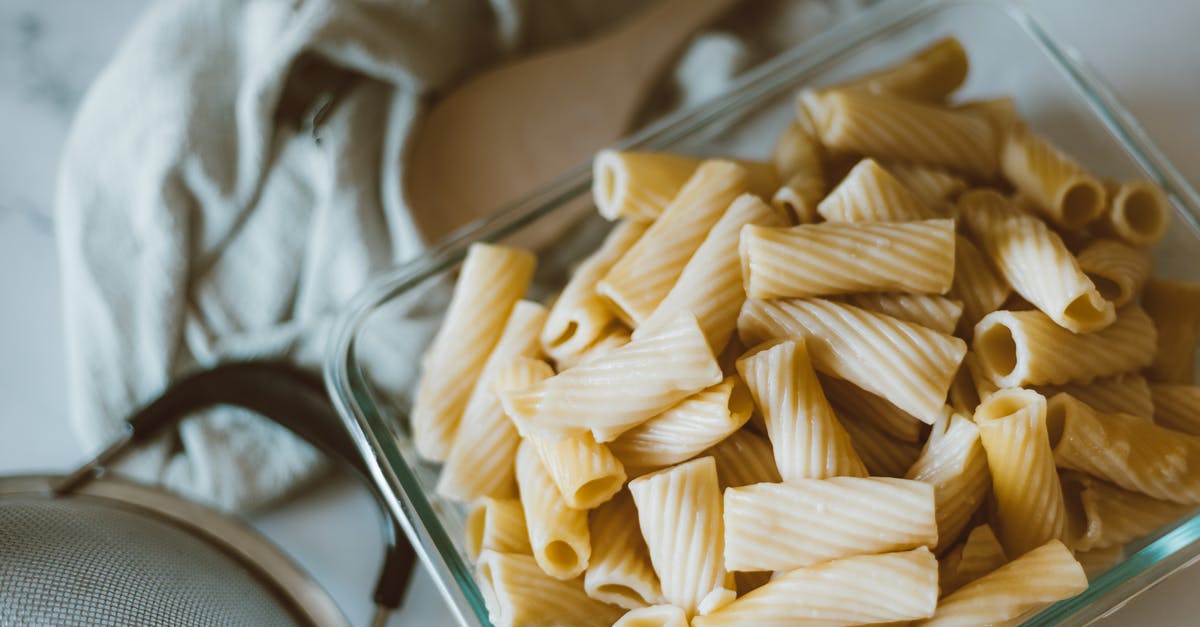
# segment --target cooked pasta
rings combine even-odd
[[[688,617],[681,608],[671,605],[656,605],[628,610],[612,627],[689,627]]]
[[[921,326],[847,305],[818,299],[770,300],[749,299],[743,307],[738,322],[739,335],[748,345],[772,338],[788,337],[805,340],[814,366],[821,371],[846,380],[867,391],[886,399],[902,410],[931,425],[941,412],[951,382],[966,351],[965,343],[961,340]]]
[[[925,326],[945,334],[953,334],[963,312],[963,302],[938,295],[889,293],[848,294],[843,300],[854,306]]]
[[[713,590],[723,586],[727,574],[721,560],[724,540],[722,506],[715,463],[712,457],[702,457],[632,480],[629,485],[637,511],[640,529],[648,547],[651,561],[660,580],[664,601],[683,609],[688,616],[695,615],[702,600]]]
[[[783,340],[757,348],[737,362],[738,372],[764,417],[776,464],[784,480],[841,476],[866,476],[866,469],[825,397],[812,366],[804,341]]]
[[[959,200],[961,216],[976,241],[1012,288],[1061,326],[1077,333],[1085,333],[1103,329],[1113,322],[1115,314],[1114,306],[1103,297],[1056,234],[1042,221],[1017,209],[1004,197],[990,190],[966,192]]]
[[[594,361],[627,344],[631,341],[631,332],[625,327],[618,323],[610,327],[592,344],[582,353],[569,359],[560,359],[556,361],[559,371],[573,368],[581,364]]]
[[[726,568],[733,571],[788,570],[848,556],[936,546],[938,540],[933,486],[922,482],[891,478],[832,477],[827,479],[785,479],[785,483],[762,483],[727,489],[724,494],[724,552]]]
[[[1155,406],[1150,387],[1144,377],[1137,374],[1128,373],[1120,375],[1098,379],[1087,385],[1071,384],[1052,386],[1038,386],[1033,388],[1047,398],[1066,392],[1099,411],[1107,413],[1126,413],[1148,420],[1155,416]]]
[[[477,243],[469,248],[442,325],[421,360],[421,374],[411,412],[411,427],[416,450],[423,458],[439,461],[446,460],[467,403],[492,349],[499,340],[511,310],[530,285],[536,260],[530,252],[501,246]]]
[[[481,586],[492,624],[498,627],[554,627],[565,625],[584,627],[608,627],[622,615],[621,608],[594,600],[586,594],[579,579],[561,580],[546,575],[531,556],[487,550],[482,553],[478,569]]]
[[[654,469],[688,460],[722,441],[745,424],[754,408],[749,392],[736,376],[732,376],[681,401],[661,414],[626,432],[609,444],[610,451],[629,469]]]
[[[590,513],[590,535],[594,539],[592,553],[584,579],[584,588],[592,598],[630,609],[661,603],[661,591],[659,581],[651,563],[647,547],[636,522],[637,513],[631,495],[626,491],[622,492]]]
[[[1035,392],[1015,388],[998,391],[982,402],[974,415],[991,474],[996,530],[1007,555],[1019,556],[1051,540],[1062,538],[1066,531],[1065,505],[1047,430],[1047,401]]]
[[[912,627],[976,627],[980,625],[1006,624],[1030,611],[1036,610],[1084,591],[1088,585],[1084,570],[1061,540],[1051,540],[976,580],[963,586],[940,601],[932,618],[916,623]]]
[[[952,213],[953,204],[959,194],[967,189],[967,184],[964,179],[943,169],[906,162],[891,162],[885,167],[891,174],[917,196],[924,205],[935,211],[938,217],[949,217]]]
[[[695,318],[685,313],[665,326],[660,333],[634,340],[603,355],[522,390],[511,390],[500,395],[506,412],[515,420],[525,423],[532,432],[550,436],[578,435],[590,430],[598,443],[612,441],[622,433],[659,414],[693,393],[720,382],[724,377]]]
[[[593,160],[592,195],[598,212],[607,219],[612,220],[625,217],[640,221],[648,221],[657,218],[695,171],[698,163],[695,158],[663,153],[605,150],[600,150]]]
[[[869,424],[890,437],[908,443],[920,443],[928,431],[925,424],[881,397],[863,390],[853,384],[838,378],[818,373],[818,378],[829,402],[840,413],[865,424]]]
[[[1149,384],[1153,405],[1153,418],[1155,423],[1170,429],[1193,435],[1200,435],[1200,387],[1189,384],[1156,384]]]
[[[816,205],[823,193],[824,181],[811,174],[803,173],[797,173],[787,178],[770,198],[771,205],[784,214],[792,223],[799,224],[812,223],[818,221],[819,215],[816,210]]]
[[[921,448],[919,444],[896,439],[883,431],[879,426],[868,419],[861,419],[839,413],[838,418],[850,438],[851,444],[866,468],[868,476],[893,477],[902,477],[918,458]]]
[[[1079,252],[1077,257],[1081,269],[1097,288],[1102,296],[1119,308],[1132,301],[1151,274],[1152,259],[1145,251],[1134,248],[1115,240],[1100,239],[1092,242]]]
[[[958,328],[964,337],[969,337],[976,323],[986,315],[996,310],[1005,302],[1012,290],[1007,281],[996,273],[982,252],[968,239],[961,235],[956,235],[955,254],[955,274],[949,296],[962,301],[962,310],[961,323]]]
[[[1160,240],[1165,234],[1170,221],[1171,208],[1166,197],[1161,188],[1149,181],[1140,180],[1120,183],[1110,182],[1106,184],[1108,203],[1106,209],[1094,225],[1097,231],[1115,236],[1134,246],[1149,246]]]
[[[571,508],[566,504],[530,442],[526,441],[519,447],[516,462],[517,481],[534,559],[543,572],[557,579],[570,580],[583,573],[588,566],[591,550],[587,511]]]
[[[817,206],[817,211],[825,220],[833,222],[904,222],[931,219],[940,217],[891,174],[874,160],[867,157],[855,165],[846,176]]]
[[[596,286],[596,291],[611,302],[619,316],[627,323],[635,327],[650,316],[675,283],[687,262],[735,198],[748,190],[749,178],[746,169],[730,161],[710,160],[702,163],[646,232],[609,270]]]
[[[816,206],[826,191],[822,165],[820,144],[797,122],[793,122],[781,133],[773,150],[771,160],[784,181],[772,198],[772,204],[786,212],[797,223],[813,222],[816,218]]]
[[[1007,558],[992,528],[984,523],[971,530],[964,542],[955,547],[939,561],[939,586],[943,597],[997,569],[1007,562]]]
[[[946,37],[924,48],[905,60],[841,85],[842,88],[861,88],[872,92],[889,94],[902,97],[939,103],[943,101],[965,81],[969,67],[967,55],[961,43],[953,37]]]
[[[969,418],[956,414],[947,414],[934,424],[929,437],[919,457],[906,474],[904,478],[930,483],[934,488],[938,542],[935,551],[940,554],[957,541],[986,497],[991,481],[987,456],[981,443],[979,428]]]
[[[963,366],[966,368],[971,379],[977,396],[980,402],[984,401],[992,394],[1001,388],[992,381],[988,374],[984,369],[974,351],[968,351],[963,360]]]
[[[575,509],[591,509],[608,500],[620,490],[627,477],[623,464],[605,444],[597,443],[590,431],[584,433],[559,437],[528,434],[527,440],[532,443],[544,467],[551,477],[566,505]]]
[[[501,553],[515,553],[532,555],[532,550],[526,525],[521,500],[514,498],[497,498],[485,497],[475,504],[466,518],[468,555],[476,560],[485,549]]]
[[[735,487],[763,482],[779,483],[782,479],[775,462],[771,444],[766,438],[757,434],[750,430],[744,428],[737,431],[706,452],[714,458],[718,472],[720,488]]]
[[[1129,491],[1081,473],[1063,472],[1062,477],[1064,493],[1074,514],[1073,528],[1067,543],[1077,552],[1082,552],[1122,545],[1154,531],[1163,525],[1182,517],[1193,508],[1188,505],[1155,499],[1139,493]]]
[[[928,549],[923,547],[912,551],[848,557],[786,572],[714,613],[693,619],[692,627],[716,627],[753,625],[757,627],[779,627],[847,625],[913,620],[933,615],[937,601],[937,561]]]
[[[1054,223],[1066,229],[1079,229],[1095,219],[1105,208],[1106,192],[1100,181],[1088,173],[1076,162],[1045,139],[1035,133],[1022,123],[1011,125],[1002,143],[1000,161],[1003,174],[1027,198],[1031,200],[1039,213]]]
[[[1075,334],[1059,326],[1039,311],[998,311],[988,315],[976,327],[973,347],[983,371],[992,382],[1001,387],[1074,383],[1087,384],[1095,379],[1137,370],[1147,366],[1154,360],[1156,335],[1154,324],[1137,305],[1129,305],[1121,310],[1115,323],[1101,331],[1084,334]]]
[[[1154,360],[1146,373],[1151,381],[1166,383],[1193,383],[1195,379],[1195,351],[1200,324],[1200,283],[1162,279],[1155,277],[1147,281],[1142,296],[1142,305],[1153,320],[1157,333],[1157,349]]]
[[[723,587],[718,587],[711,591],[701,602],[698,607],[698,615],[705,615],[710,614],[730,604],[738,597],[737,590]]]
[[[970,101],[955,105],[954,110],[976,114],[986,119],[992,126],[999,136],[1003,136],[1019,118],[1015,101],[1010,96]]]

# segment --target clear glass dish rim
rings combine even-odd
[[[367,318],[382,304],[458,262],[473,241],[497,241],[546,215],[590,188],[590,166],[584,163],[522,201],[459,230],[421,256],[373,279],[348,305],[334,327],[324,367],[325,382],[332,399],[387,500],[425,564],[434,572],[435,582],[462,625],[489,625],[485,605],[469,564],[464,563],[395,442],[391,430],[360,380],[352,377],[355,336]],[[615,147],[654,150],[674,143],[720,119],[787,89],[805,75],[818,72],[866,44],[957,6],[992,6],[1023,29],[1062,73],[1129,156],[1166,191],[1184,222],[1200,238],[1200,196],[1145,132],[1138,120],[1127,110],[1075,49],[1058,41],[1038,18],[1021,6],[1001,0],[888,0],[780,55],[748,73],[720,97],[690,110],[680,111],[618,142]],[[1084,593],[1051,606],[1026,621],[1023,625],[1053,625],[1069,618],[1083,625],[1110,614],[1145,589],[1200,559],[1200,515],[1176,521],[1174,527],[1095,580]]]

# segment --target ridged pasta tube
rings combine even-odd
[[[590,513],[590,535],[596,539],[584,581],[585,590],[593,598],[628,609],[660,603],[662,597],[659,581],[651,563],[647,547],[636,522],[637,514],[632,498],[626,490]]]
[[[807,223],[817,220],[816,206],[825,192],[825,186],[820,145],[799,122],[793,122],[780,134],[772,153],[771,160],[784,182],[772,197],[772,204],[785,212],[797,223]]]
[[[931,219],[940,217],[891,174],[874,160],[867,157],[853,167],[847,175],[817,206],[817,211],[825,220],[833,222],[904,222]]]
[[[590,431],[585,433],[554,438],[531,433],[526,439],[532,443],[546,471],[550,474],[564,501],[570,507],[584,510],[594,508],[608,500],[621,489],[626,479],[626,472],[621,462],[605,444],[597,443]]]
[[[1147,252],[1110,239],[1099,239],[1091,243],[1078,253],[1077,258],[1081,269],[1097,288],[1102,296],[1119,308],[1132,301],[1139,293],[1151,273],[1152,260]]]
[[[781,482],[782,478],[775,462],[771,444],[767,439],[743,427],[710,449],[706,452],[714,458],[718,472],[720,486],[722,490],[728,487],[735,487],[764,482]]]
[[[943,597],[952,593],[966,584],[972,582],[1004,565],[1007,561],[1004,551],[991,527],[984,523],[971,530],[964,542],[955,547],[939,561],[939,586]]]
[[[1105,377],[1141,369],[1153,363],[1156,347],[1156,333],[1154,324],[1142,309],[1131,304],[1119,312],[1116,322],[1101,331],[1083,334],[1071,333],[1039,311],[998,311],[987,315],[976,325],[973,349],[987,378],[1000,387],[1074,383],[1086,384],[1099,377]]]
[[[681,608],[670,605],[656,605],[652,606],[633,609],[624,614],[612,627],[689,627],[688,617]]]
[[[1077,552],[1096,550],[1124,544],[1141,537],[1185,515],[1193,508],[1189,505],[1156,499],[1126,490],[1082,473],[1063,472],[1061,478],[1069,505],[1068,510],[1074,512],[1072,529],[1068,544]]]
[[[818,138],[828,149],[866,155],[882,160],[910,161],[926,165],[942,167],[977,178],[989,179],[997,170],[998,138],[987,120],[971,113],[956,112],[939,107],[899,98],[844,89],[807,92],[802,96],[804,108],[813,119]]]
[[[981,442],[979,429],[969,418],[956,414],[948,414],[935,424],[920,456],[908,471],[904,478],[930,483],[934,488],[938,542],[935,552],[940,554],[958,540],[972,517],[985,500],[991,481],[987,457]]]
[[[1153,320],[1157,333],[1157,349],[1154,359],[1146,374],[1151,381],[1167,383],[1193,383],[1195,379],[1195,352],[1200,324],[1200,283],[1171,280],[1153,277],[1146,283],[1142,296],[1142,305]]]
[[[1049,434],[1055,460],[1059,467],[1079,470],[1124,488],[1158,499],[1187,504],[1200,504],[1200,439],[1151,424],[1134,416],[1100,413],[1068,394],[1060,394],[1050,399],[1048,412]]]
[[[1032,201],[1038,212],[1049,220],[1066,229],[1079,229],[1095,219],[1104,210],[1106,193],[1100,181],[1085,171],[1083,167],[1053,145],[1023,124],[1018,123],[1010,127],[1003,141],[1000,160],[1003,174],[1024,196]]]
[[[851,443],[867,470],[868,476],[889,477],[902,477],[917,459],[922,447],[915,443],[899,440],[890,436],[868,419],[861,419],[839,414],[839,420],[850,437]]]
[[[954,280],[949,295],[961,301],[963,306],[960,328],[964,337],[969,337],[976,323],[986,315],[996,310],[1005,302],[1012,290],[1007,281],[996,273],[983,253],[968,239],[961,235],[956,235]]]
[[[962,44],[954,37],[946,37],[924,48],[902,61],[878,71],[868,74],[838,86],[844,88],[860,88],[871,92],[888,94],[918,100],[941,103],[966,80],[969,68],[969,62]]]
[[[1156,384],[1149,385],[1154,407],[1153,419],[1155,423],[1170,429],[1193,435],[1200,435],[1200,386],[1185,384]]]
[[[863,390],[853,384],[836,377],[820,374],[818,376],[823,390],[831,405],[841,414],[856,420],[873,426],[886,435],[907,443],[917,443],[922,441],[927,433],[927,425],[881,397]]]
[[[849,557],[783,573],[716,612],[693,619],[692,627],[716,627],[753,625],[757,627],[823,627],[913,620],[933,615],[937,601],[937,561],[927,548],[920,548],[913,551]]]
[[[703,457],[632,480],[628,485],[637,509],[639,525],[649,550],[651,561],[660,580],[664,601],[683,609],[688,616],[695,615],[702,600],[713,590],[723,586],[727,574],[721,559],[724,538],[722,507],[715,463],[712,457]]]
[[[1162,189],[1150,181],[1141,180],[1119,183],[1107,182],[1105,186],[1108,193],[1108,206],[1093,226],[1098,232],[1115,236],[1134,246],[1145,247],[1154,244],[1164,236],[1170,223],[1171,207]]]
[[[499,340],[512,308],[523,296],[531,281],[536,260],[530,252],[507,247],[478,243],[469,248],[442,325],[422,358],[421,373],[411,413],[413,440],[418,453],[427,460],[444,461],[449,452],[468,400],[492,349]]]
[[[1008,556],[1019,556],[1053,539],[1061,539],[1067,530],[1065,505],[1047,430],[1047,404],[1045,399],[1035,392],[1014,388],[997,391],[981,403],[974,416],[992,478],[992,491],[995,509],[996,530]]]
[[[784,480],[841,476],[866,476],[866,469],[825,397],[812,366],[804,341],[782,340],[758,349],[737,361],[738,372],[764,416],[776,463]]]
[[[532,443],[525,441],[519,447],[516,462],[517,480],[534,560],[543,572],[556,579],[571,580],[586,571],[591,551],[587,511],[570,508],[562,498],[550,475],[544,467]]]
[[[848,295],[843,300],[854,306],[925,326],[945,334],[953,334],[963,312],[963,302],[937,295],[892,293],[865,293]]]
[[[520,300],[513,308],[499,340],[489,356],[469,399],[453,443],[438,479],[437,493],[452,499],[464,502],[485,496],[508,497],[517,494],[513,466],[519,439],[517,432],[506,415],[493,387],[494,375],[518,357],[536,357],[540,352],[538,334],[546,318],[546,309],[535,303]]]
[[[953,204],[959,194],[967,189],[967,182],[962,178],[945,170],[940,168],[905,162],[891,162],[886,165],[886,169],[907,188],[926,206],[934,210],[939,218],[951,216]]]
[[[949,289],[953,280],[954,222],[949,220],[926,220],[906,223],[879,222],[848,224],[830,222],[786,228],[747,226],[742,230],[740,252],[743,258],[746,292],[750,298],[807,297],[862,292],[890,291],[941,294]]]
[[[1004,197],[990,190],[966,192],[959,200],[961,216],[977,242],[1007,282],[1018,293],[1060,325],[1076,333],[1085,333],[1102,329],[1113,322],[1116,310],[1100,293],[1059,237],[1040,220],[1017,209]]]
[[[1005,624],[1023,615],[1084,591],[1089,585],[1083,569],[1066,546],[1060,540],[1051,540],[978,579],[965,585],[939,602],[936,613],[930,619],[916,623],[911,627],[972,627]]]
[[[634,328],[650,316],[675,283],[687,262],[734,199],[748,190],[749,177],[745,169],[731,161],[711,160],[701,164],[659,217],[625,255],[612,266],[596,287],[597,292],[612,303],[620,317]]]
[[[474,504],[466,519],[467,547],[469,556],[476,560],[485,549],[501,553],[515,553],[533,555],[521,501],[516,498],[497,498],[485,497]]]
[[[500,396],[506,411],[518,424],[524,423],[532,432],[554,437],[577,435],[590,430],[598,442],[609,442],[628,430],[668,409],[684,398],[721,381],[723,375],[694,316],[684,313],[654,335],[640,338],[525,389],[509,391]]]
[[[1048,398],[1060,393],[1067,393],[1082,401],[1098,411],[1109,413],[1127,413],[1150,421],[1155,415],[1155,406],[1150,387],[1144,377],[1131,373],[1096,380],[1087,385],[1071,384],[1052,386],[1038,386],[1033,389]]]
[[[492,625],[499,627],[554,627],[565,625],[584,627],[608,627],[622,615],[620,608],[594,600],[587,596],[579,579],[561,580],[545,575],[531,556],[486,550],[481,556],[479,566],[479,578]]]
[[[814,366],[821,371],[849,381],[860,388],[884,398],[921,421],[932,424],[941,413],[950,384],[966,351],[966,346],[961,340],[921,326],[847,305],[818,299],[770,300],[749,299],[744,306],[738,320],[739,333],[744,343],[753,344],[767,339],[788,337],[805,340]]]
[[[592,195],[598,211],[601,215],[610,220],[626,217],[640,221],[649,221],[657,218],[694,172],[697,166],[697,160],[690,157],[663,153],[628,151],[602,150],[593,158]]]
[[[953,106],[954,110],[962,112],[974,113],[988,120],[999,135],[1006,133],[1013,124],[1018,122],[1019,118],[1015,101],[1010,97],[993,98],[967,101]]]
[[[890,478],[831,477],[827,479],[786,480],[779,484],[763,483],[727,489],[724,494],[725,567],[732,571],[787,570],[854,555],[906,550],[923,546],[932,548],[938,543],[933,486],[922,482]]]

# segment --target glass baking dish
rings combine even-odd
[[[936,0],[921,2],[894,0],[877,6],[755,69],[726,94],[701,107],[678,113],[621,142],[620,147],[765,158],[777,134],[793,115],[793,95],[800,86],[831,83],[898,60],[943,35],[957,35],[969,52],[973,71],[959,97],[1011,95],[1029,122],[1101,176],[1119,178],[1148,177],[1166,188],[1177,214],[1168,235],[1156,251],[1156,273],[1196,281],[1200,275],[1200,197],[1149,140],[1139,125],[1074,51],[1056,40],[1035,18],[1019,7],[999,2]],[[585,163],[526,201],[462,230],[415,261],[397,268],[376,279],[341,317],[326,370],[327,383],[358,444],[421,557],[432,572],[453,612],[463,625],[488,625],[487,612],[463,544],[465,509],[436,495],[437,466],[419,461],[410,439],[407,420],[419,359],[445,311],[454,275],[468,245],[475,241],[503,242],[535,248],[540,264],[530,298],[543,300],[562,286],[572,265],[595,248],[609,227],[590,210],[590,168]],[[1200,558],[1200,515],[1191,515],[1126,548],[1126,558],[1094,581],[1086,592],[1029,617],[1025,625],[1085,625],[1110,612],[1166,576]]]

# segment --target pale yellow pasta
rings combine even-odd
[[[1128,373],[1120,375],[1098,379],[1089,384],[1069,384],[1053,386],[1037,386],[1033,388],[1048,399],[1059,393],[1067,393],[1082,401],[1097,410],[1106,413],[1126,413],[1148,420],[1153,419],[1155,412],[1154,401],[1150,387],[1144,377],[1137,374]]]
[[[664,153],[606,150],[600,150],[593,159],[592,195],[598,212],[607,219],[612,220],[625,217],[640,221],[648,221],[657,218],[695,171],[698,163],[694,158]]]
[[[743,258],[746,293],[750,298],[807,297],[862,292],[890,291],[941,294],[949,289],[953,280],[954,222],[949,220],[925,220],[905,223],[880,222],[851,224],[829,222],[785,228],[748,226],[743,229],[739,251]]]
[[[964,542],[955,547],[939,561],[939,586],[943,597],[997,569],[1007,562],[1007,558],[992,528],[984,523],[971,530]]]
[[[730,161],[711,160],[703,162],[658,218],[624,256],[613,265],[597,285],[596,291],[611,302],[619,316],[628,324],[635,327],[650,316],[675,283],[687,262],[734,199],[748,190],[749,178],[746,169]]]
[[[570,508],[562,498],[550,475],[544,467],[532,444],[526,441],[519,447],[516,462],[516,475],[533,557],[542,571],[556,579],[567,580],[577,577],[587,569],[591,551],[587,511]]]
[[[516,553],[533,555],[521,501],[515,498],[498,498],[484,497],[474,504],[466,519],[468,555],[473,559],[478,559],[482,551],[489,550],[501,553]]]
[[[964,363],[956,374],[948,393],[947,404],[954,412],[969,416],[973,414],[980,401],[979,396],[971,377],[969,368]]]
[[[690,312],[695,315],[715,353],[720,353],[734,332],[738,313],[745,298],[742,282],[741,261],[738,254],[739,240],[742,227],[749,224],[765,226],[779,225],[785,223],[780,215],[756,196],[747,194],[737,197],[713,227],[683,269],[676,282],[654,311],[634,332],[632,337],[636,339],[655,332],[681,313]]]
[[[671,605],[656,605],[628,610],[612,627],[689,627],[688,617],[681,608]]]
[[[935,211],[939,217],[947,217],[952,214],[953,204],[959,194],[967,189],[967,182],[962,178],[943,169],[907,162],[891,162],[886,165],[887,170],[898,180],[917,196],[924,204]]]
[[[735,589],[719,587],[711,591],[700,603],[698,607],[698,615],[705,615],[713,613],[730,604],[737,598],[738,594]]]
[[[797,173],[786,179],[770,198],[771,205],[784,214],[792,223],[799,224],[813,223],[819,220],[819,215],[815,208],[823,193],[824,181],[806,173]]]
[[[622,615],[622,609],[594,600],[587,596],[579,579],[561,580],[546,575],[531,556],[486,550],[482,553],[478,569],[481,587],[492,625],[499,627],[558,627],[564,625],[583,627],[608,627]]]
[[[1189,384],[1156,384],[1149,385],[1153,402],[1153,418],[1155,423],[1170,429],[1193,435],[1200,435],[1200,387]]]
[[[894,477],[902,477],[917,459],[922,447],[916,443],[899,440],[889,435],[868,419],[860,419],[843,414],[838,414],[839,420],[849,436],[853,447],[866,468],[869,476]]]
[[[527,440],[532,443],[544,467],[552,478],[567,506],[576,509],[591,509],[608,500],[620,490],[626,479],[626,472],[621,462],[605,444],[597,443],[590,431],[584,433],[559,437],[528,434]]]
[[[945,334],[953,334],[963,312],[963,305],[961,301],[942,296],[925,294],[881,293],[848,294],[843,300],[854,306],[925,326]]]
[[[886,400],[874,394],[867,392],[844,380],[824,374],[818,374],[822,388],[831,405],[841,414],[873,426],[888,436],[907,443],[920,443],[926,434],[926,425]]]
[[[1124,544],[1154,531],[1166,524],[1182,517],[1193,508],[1189,505],[1160,500],[1126,490],[1082,473],[1067,471],[1061,477],[1065,496],[1072,514],[1072,528],[1067,543],[1078,553]]]
[[[1151,273],[1152,260],[1146,251],[1134,248],[1115,240],[1099,239],[1089,244],[1078,253],[1077,258],[1081,269],[1097,288],[1102,296],[1119,308],[1132,301],[1139,293]]]
[[[982,252],[968,239],[961,235],[957,235],[955,249],[955,266],[953,284],[949,294],[953,298],[960,300],[963,305],[962,323],[959,327],[964,337],[969,337],[976,323],[986,315],[996,310],[1005,302],[1012,290],[1007,281],[996,273]]]
[[[1064,500],[1047,431],[1047,401],[1035,392],[1015,388],[997,391],[981,403],[974,416],[986,454],[992,481],[996,531],[1008,556],[1019,556],[1053,539],[1061,539],[1066,531],[1066,516]]]
[[[1040,311],[998,311],[987,315],[976,325],[973,348],[982,371],[988,379],[1000,387],[1074,383],[1087,384],[1095,379],[1138,370],[1149,365],[1154,360],[1156,336],[1155,326],[1143,310],[1135,305],[1128,305],[1119,312],[1116,322],[1100,331],[1084,334],[1077,334],[1061,327]]]
[[[763,482],[781,482],[782,478],[774,460],[771,444],[766,438],[757,434],[750,430],[743,428],[708,450],[707,454],[714,458],[718,472],[721,489]]]
[[[932,424],[941,412],[951,382],[966,351],[964,341],[925,327],[847,305],[818,299],[773,300],[769,301],[749,299],[743,307],[738,322],[739,334],[744,342],[751,344],[774,338],[788,337],[805,340],[814,366],[821,371],[849,381],[862,389],[880,396],[921,421]]]
[[[593,550],[584,579],[585,591],[593,598],[628,609],[647,606],[661,602],[661,591],[659,581],[651,563],[647,547],[636,522],[637,514],[632,498],[626,490],[590,513],[590,534],[593,539]]]
[[[1157,242],[1165,235],[1170,221],[1171,207],[1162,189],[1150,181],[1141,180],[1118,183],[1108,181],[1105,185],[1108,197],[1108,205],[1093,226],[1097,231],[1115,236],[1134,246],[1149,246]]]
[[[1004,197],[989,189],[966,192],[959,200],[960,215],[980,247],[1012,288],[1061,326],[1077,333],[1085,333],[1103,329],[1113,322],[1115,314],[1114,306],[1103,297],[1059,237],[1043,221],[1016,208]]]
[[[1152,424],[1133,416],[1116,413],[1107,414],[1099,412],[1067,394],[1060,394],[1050,399],[1048,412],[1049,434],[1055,460],[1059,467],[1079,470],[1124,488],[1158,499],[1187,504],[1200,504],[1200,439]]]
[[[559,372],[575,367],[581,364],[594,361],[627,344],[631,341],[631,332],[622,324],[616,323],[606,331],[590,346],[582,353],[570,359],[563,359],[556,362]]]
[[[910,161],[925,165],[941,167],[982,179],[990,178],[997,169],[998,138],[987,120],[974,114],[958,112],[910,100],[849,90],[826,90],[802,94],[803,106],[812,119],[819,139],[830,150],[851,152],[884,160]]]
[[[955,106],[954,110],[976,114],[988,120],[998,134],[1006,133],[1011,126],[1019,120],[1015,101],[1010,97],[999,97],[965,102]]]
[[[898,63],[840,85],[841,88],[860,88],[868,91],[939,103],[943,101],[966,80],[969,64],[966,53],[960,42],[952,37],[946,37],[922,49],[913,55]]]
[[[912,620],[933,615],[937,601],[937,561],[928,549],[922,547],[911,551],[849,557],[786,572],[714,613],[693,619],[692,627],[754,626],[759,627],[821,627]]]
[[[912,627],[971,627],[1006,624],[1023,615],[1084,591],[1088,585],[1084,570],[1061,540],[1051,540],[976,580],[965,585],[939,602],[936,613],[928,620],[915,623]]]
[[[980,402],[984,401],[992,394],[1001,388],[989,378],[988,374],[984,369],[974,351],[968,351],[963,360],[963,365],[967,370],[971,379],[978,398]]]
[[[1151,381],[1166,383],[1192,383],[1195,379],[1195,351],[1200,323],[1200,284],[1153,277],[1146,283],[1142,296],[1142,305],[1153,320],[1158,333],[1155,357],[1146,374]]]
[[[825,220],[833,222],[904,222],[931,219],[939,217],[911,191],[874,160],[867,157],[855,165],[846,176],[817,206],[817,211]]]
[[[934,424],[921,455],[906,473],[905,478],[929,483],[934,487],[938,541],[935,552],[941,553],[959,539],[973,515],[983,503],[991,482],[987,456],[981,442],[979,428],[969,419],[962,415],[949,413]]]
[[[891,478],[832,477],[827,479],[785,479],[785,483],[762,483],[727,489],[724,494],[725,567],[733,571],[790,570],[841,557],[936,546],[938,540],[933,486],[922,482]]]
[[[581,434],[590,430],[598,443],[612,441],[622,433],[659,414],[693,393],[720,382],[723,375],[694,316],[683,314],[665,326],[660,333],[629,342],[596,359],[587,361],[525,389],[506,392],[500,395],[507,414],[535,433],[556,437]]]
[[[578,361],[578,357],[602,337],[614,324],[616,317],[609,305],[595,292],[596,284],[608,271],[640,238],[650,223],[627,220],[617,224],[607,236],[600,248],[586,258],[575,271],[551,307],[540,336],[545,352],[558,363]]]
[[[745,424],[753,411],[753,403],[748,391],[736,376],[730,376],[717,384],[681,401],[670,409],[626,432],[609,444],[609,450],[629,469],[655,469],[687,460],[722,441]]]
[[[530,284],[536,260],[528,251],[477,242],[469,248],[442,325],[422,358],[421,373],[411,413],[413,440],[418,453],[426,459],[443,461],[449,453],[464,410],[492,349],[499,340],[513,306],[521,299]]]
[[[772,204],[786,212],[796,223],[807,223],[817,220],[816,206],[825,192],[825,188],[820,145],[804,128],[799,122],[793,122],[781,133],[773,150],[771,160],[784,182],[772,197]]]
[[[517,357],[536,357],[540,352],[538,334],[546,318],[546,310],[536,303],[521,301],[514,306],[500,338],[489,356],[468,401],[456,435],[439,477],[436,489],[439,494],[463,502],[486,496],[506,497],[517,495],[513,467],[519,437],[505,413],[493,388],[493,379],[496,373]]]
[[[1039,213],[1054,223],[1067,229],[1081,228],[1099,216],[1105,207],[1106,193],[1100,181],[1091,175],[1075,161],[1023,124],[1018,123],[1009,127],[1002,143],[1000,163],[1004,175],[1034,206]]]
[[[713,590],[724,586],[726,571],[721,559],[724,539],[721,494],[719,490],[716,467],[712,457],[702,457],[633,480],[628,485],[637,509],[639,526],[648,547],[652,564],[659,577],[664,600],[684,610],[689,617],[697,614],[699,603]]]
[[[777,466],[784,480],[841,476],[866,476],[866,469],[825,397],[812,366],[804,341],[782,340],[757,349],[737,362],[738,371],[763,415]]]

